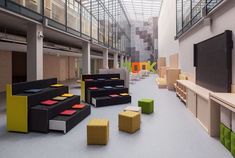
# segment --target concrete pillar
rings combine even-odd
[[[124,55],[121,54],[120,57],[120,67],[123,68],[124,64]]]
[[[105,49],[103,52],[103,68],[105,69],[109,69],[108,62],[108,49]]]
[[[31,81],[43,79],[43,29],[41,25],[35,24],[29,24],[27,30],[27,81]]]
[[[82,74],[90,74],[91,72],[91,61],[90,48],[90,44],[89,42],[85,42],[83,43],[82,54],[82,67],[83,65],[82,70]]]
[[[118,61],[118,53],[116,51],[114,54],[114,69],[115,69],[119,68]]]

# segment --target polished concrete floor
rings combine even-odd
[[[136,82],[130,86],[130,90],[132,97],[132,104],[113,106],[101,108],[92,108],[92,114],[86,119],[65,135],[60,133],[54,133],[52,132],[48,134],[32,133],[27,134],[13,133],[6,132],[5,123],[5,105],[1,95],[0,118],[0,158],[76,158],[74,157],[83,158],[232,158],[231,154],[222,146],[218,140],[209,136],[200,125],[190,112],[186,109],[184,104],[175,96],[175,93],[164,89],[158,89],[155,83],[155,76],[153,74],[152,76],[140,81]],[[142,98],[153,98],[155,101],[155,113],[150,115],[142,115],[141,130],[133,134],[127,134],[118,130],[118,114],[125,107],[130,105],[137,106],[137,100]],[[86,123],[92,118],[105,118],[110,120],[110,140],[107,146],[87,146],[86,141]],[[75,93],[79,94],[79,90],[75,84],[71,84],[71,91]]]

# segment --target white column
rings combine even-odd
[[[114,54],[114,69],[117,69],[119,67],[118,64],[118,53],[116,51]]]
[[[43,29],[41,25],[35,24],[29,24],[27,30],[27,81],[31,81],[43,79]]]
[[[103,52],[103,68],[105,69],[109,69],[108,64],[108,49],[105,49]]]
[[[97,70],[97,59],[93,59],[94,63],[94,72],[95,74],[98,73]]]
[[[128,62],[132,63],[131,62],[131,57],[128,57]]]
[[[83,43],[82,54],[82,67],[83,65],[82,70],[82,74],[90,74],[91,70],[91,59],[90,55],[91,57],[90,52],[90,44],[89,42],[85,42]]]
[[[120,56],[120,67],[122,68],[124,64],[124,55],[122,53]]]
[[[128,57],[126,55],[125,57],[125,63],[129,62],[128,61]]]

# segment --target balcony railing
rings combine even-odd
[[[191,2],[190,6],[188,8],[187,14],[182,16],[182,20],[181,18],[179,22],[179,20],[177,17],[177,23],[182,23],[182,25],[181,29],[177,28],[177,31],[176,38],[178,38],[186,32],[191,28],[205,16],[209,14],[216,6],[220,4],[223,0],[201,0],[194,6],[192,6],[192,1],[190,0]],[[183,13],[183,4],[181,10]],[[181,3],[183,2],[182,0]]]
[[[92,4],[89,9],[82,5],[81,1],[73,0],[73,2],[70,0],[0,0],[0,7],[1,7],[24,16],[31,19],[42,23],[46,20],[48,26],[58,29],[87,40],[93,41],[100,44],[115,50],[119,50],[125,52],[130,46],[126,45],[121,47],[119,44],[121,42],[116,38],[118,34],[122,34],[123,38],[129,40],[129,35],[122,29],[113,16],[108,13],[101,4],[102,4],[101,0],[91,0],[97,2],[98,6],[94,6],[93,10],[102,6],[102,13],[98,13],[98,18],[92,15]],[[110,15],[106,19],[99,19],[103,14]],[[103,26],[100,24],[102,21],[107,24]],[[115,26],[114,28],[107,26]],[[121,49],[125,47],[126,49]],[[117,6],[117,4],[114,5]]]

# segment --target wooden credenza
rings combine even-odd
[[[192,82],[187,80],[177,80],[177,82],[175,85],[176,93],[182,101],[186,103],[186,106],[187,108],[199,122],[205,130],[209,133],[210,129],[210,109],[209,98],[211,91],[200,86],[199,86]]]

